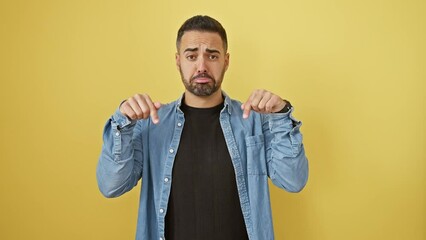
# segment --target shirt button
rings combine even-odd
[[[164,182],[166,182],[166,184],[169,180],[170,179],[166,177],[165,179],[164,177]]]
[[[182,126],[182,123],[179,122],[177,125],[180,127]]]
[[[119,134],[121,133],[117,131],[115,134],[117,136],[121,135]]]
[[[174,152],[174,149],[169,149],[169,152],[172,153]]]
[[[164,209],[161,208],[159,211],[160,213],[164,213]]]

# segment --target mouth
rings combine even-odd
[[[208,78],[201,78],[203,77],[194,79],[195,84],[196,83],[203,84],[208,83],[212,81],[212,79]]]
[[[200,74],[192,78],[193,82],[200,84],[204,84],[215,81],[213,79],[213,78],[206,73],[201,73],[203,74]]]

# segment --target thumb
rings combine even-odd
[[[243,118],[246,119],[247,119],[250,113],[251,107],[251,105],[249,103],[245,102],[245,103],[241,105],[241,109],[243,110]]]
[[[162,104],[159,102],[154,102],[154,105],[156,108],[157,109],[161,108]]]
[[[153,123],[156,124],[160,121],[159,117],[158,116],[157,110],[161,107],[161,103],[157,102],[153,102],[151,106],[154,108],[152,110],[151,108],[150,114],[152,118]]]

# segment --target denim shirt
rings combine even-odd
[[[243,113],[240,102],[231,99],[224,93],[224,106],[220,114],[220,122],[235,172],[237,190],[248,235],[250,240],[265,240],[274,239],[268,182],[268,177],[272,180],[273,184],[290,192],[299,192],[305,186],[308,176],[308,162],[305,154],[300,131],[301,122],[292,117],[293,108],[287,113],[262,114],[252,111],[247,119],[242,118]],[[103,195],[110,198],[120,196],[133,188],[141,178],[141,192],[138,216],[136,239],[145,240],[165,239],[165,219],[171,187],[173,183],[172,170],[175,157],[185,122],[184,114],[180,108],[182,97],[176,101],[161,107],[158,111],[160,122],[154,125],[150,119],[131,121],[117,110],[113,116],[106,123],[103,136],[104,143],[97,167],[97,179],[99,188]]]

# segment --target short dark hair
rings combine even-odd
[[[218,33],[222,39],[225,51],[226,53],[228,47],[227,38],[226,32],[222,25],[216,20],[208,16],[197,15],[197,16],[192,17],[185,21],[181,27],[179,29],[177,34],[176,45],[176,46],[179,51],[179,47],[181,40],[181,39],[185,32],[190,31],[194,31],[209,32]]]

